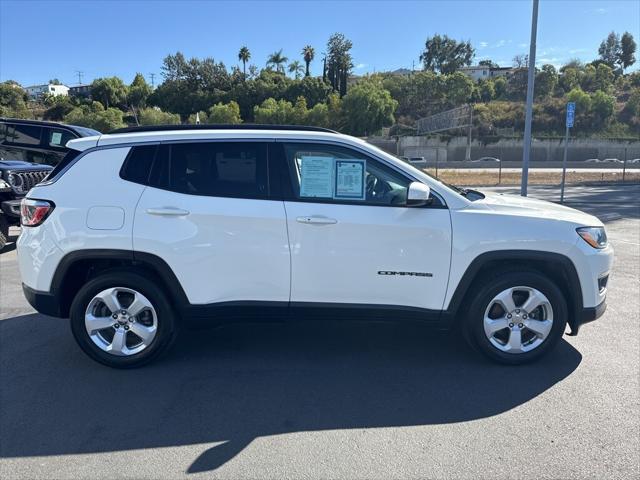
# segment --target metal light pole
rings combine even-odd
[[[527,196],[528,171],[531,148],[531,135],[532,113],[532,108],[534,88],[535,72],[535,64],[536,44],[537,30],[538,8],[539,0],[533,0],[532,22],[528,72],[525,125],[523,152],[523,160],[521,184],[521,196]]]
[[[566,176],[567,158],[568,148],[569,134],[570,128],[572,128],[574,123],[575,111],[575,102],[568,102],[566,109],[566,128],[564,144],[564,151],[562,169],[561,192],[561,203],[565,202],[564,201],[565,181]]]

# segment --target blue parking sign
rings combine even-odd
[[[567,103],[566,114],[566,127],[568,128],[572,128],[574,124],[575,112],[575,103],[573,102],[569,102]]]

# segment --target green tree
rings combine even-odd
[[[426,40],[424,49],[419,58],[422,63],[425,70],[447,74],[457,71],[460,67],[470,65],[475,54],[475,50],[471,45],[469,41],[457,41],[446,36],[437,34]]]
[[[615,97],[606,93],[601,90],[597,90],[591,97],[591,109],[596,119],[599,124],[605,124],[613,114],[615,105]]]
[[[146,81],[143,75],[139,73],[137,73],[128,89],[128,97],[127,95],[128,102],[136,116],[136,109],[141,109],[145,107],[148,98],[152,92],[152,88]]]
[[[478,62],[478,65],[483,66],[487,66],[491,68],[499,68],[499,65],[491,60],[487,59],[486,59]]]
[[[65,123],[83,126],[97,130],[104,133],[125,126],[123,119],[123,112],[116,108],[105,108],[100,102],[94,101],[91,104],[78,106],[69,112],[64,118]]]
[[[589,112],[591,108],[591,98],[588,94],[578,87],[576,87],[567,94],[567,101],[576,103],[576,114],[585,114]]]
[[[607,92],[611,90],[613,86],[615,78],[614,71],[607,65],[601,62],[596,68],[594,82],[594,86],[596,90],[601,90]]]
[[[330,127],[329,114],[329,110],[327,104],[322,103],[318,103],[312,108],[308,111],[306,119],[306,124],[309,125],[323,127]]]
[[[347,84],[349,75],[353,67],[352,57],[350,53],[352,46],[352,42],[345,37],[343,33],[335,33],[329,39],[327,45],[326,68],[326,76],[334,91],[338,92],[342,98],[347,92]]]
[[[50,79],[48,83],[52,85],[62,85],[62,82],[57,78],[52,78],[54,79]]]
[[[220,102],[209,109],[207,117],[207,122],[215,124],[239,124],[243,122],[240,113],[240,108],[238,103],[234,101],[230,101],[227,105]]]
[[[395,120],[394,115],[398,102],[392,98],[388,90],[384,89],[381,81],[374,79],[359,82],[342,98],[342,113],[347,133],[360,136],[376,133],[384,126],[391,126]]]
[[[256,123],[265,124],[291,124],[294,117],[294,108],[292,104],[285,100],[276,100],[272,98],[267,98],[260,106],[256,105],[254,108],[254,116]]]
[[[473,93],[474,87],[473,81],[466,75],[460,72],[456,72],[446,76],[446,86],[448,94],[448,99],[450,106],[458,106],[469,101]]]
[[[25,118],[29,117],[30,113],[27,107],[27,103],[28,97],[25,90],[16,83],[11,81],[0,83],[0,117]]]
[[[636,42],[633,37],[629,32],[625,32],[621,37],[620,46],[619,63],[623,71],[624,70],[635,63]]]
[[[314,59],[315,55],[315,51],[313,47],[309,45],[307,45],[303,48],[302,53],[306,68],[305,69],[305,76],[308,77],[310,76],[310,64]]]
[[[291,124],[302,125],[307,124],[307,118],[308,112],[307,105],[306,101],[304,97],[300,96],[296,100],[295,104],[293,106],[293,116],[291,120]]]
[[[577,68],[564,66],[561,70],[562,73],[559,78],[559,85],[565,92],[569,92],[575,88],[580,86],[580,70]]]
[[[536,74],[534,86],[536,95],[543,97],[548,97],[553,94],[558,82],[558,74],[554,66],[549,64],[542,65],[541,71]]]
[[[48,107],[44,112],[42,116],[43,120],[58,121],[63,121],[65,116],[77,106],[74,102],[73,97],[60,95],[55,96],[51,95],[45,102]]]
[[[119,77],[108,77],[104,78],[98,78],[93,81],[90,88],[91,96],[94,100],[100,101],[105,108],[108,108],[112,106],[125,106],[127,99],[127,87]]]
[[[293,61],[288,65],[288,69],[289,73],[293,73],[294,74],[294,78],[297,80],[301,77],[304,72],[304,68],[300,62],[296,60],[294,61]]]
[[[181,123],[180,115],[162,111],[157,108],[146,108],[139,111],[138,118],[140,125],[177,125]]]
[[[602,61],[607,64],[610,68],[615,69],[619,61],[621,51],[620,38],[613,30],[601,43],[598,52]]]
[[[490,80],[481,80],[478,85],[480,98],[484,102],[488,102],[494,99],[496,94],[495,89],[494,81]]]
[[[281,48],[280,50],[269,55],[268,59],[266,63],[267,67],[273,67],[276,71],[284,74],[285,66],[288,61],[287,57],[283,55],[283,51]]]
[[[238,54],[238,58],[243,64],[243,75],[246,80],[246,64],[249,60],[251,58],[251,54],[247,46],[242,46]]]
[[[495,97],[498,98],[504,98],[505,95],[507,90],[507,82],[505,78],[503,77],[497,77],[494,81]]]

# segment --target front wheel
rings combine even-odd
[[[72,332],[78,344],[89,357],[105,365],[116,368],[131,368],[140,366],[154,359],[170,346],[175,335],[175,325],[174,314],[163,290],[151,280],[136,273],[126,271],[106,272],[93,279],[80,289],[71,305],[70,314]]]
[[[521,364],[536,360],[544,355],[556,345],[565,330],[567,319],[567,305],[561,290],[548,278],[536,272],[513,272],[497,276],[476,291],[469,308],[465,326],[465,336],[470,343],[491,359],[506,364]]]

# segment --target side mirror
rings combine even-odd
[[[427,205],[431,202],[430,193],[430,187],[422,183],[418,182],[412,182],[409,186],[407,194],[407,198],[406,207],[418,207],[422,206]]]

